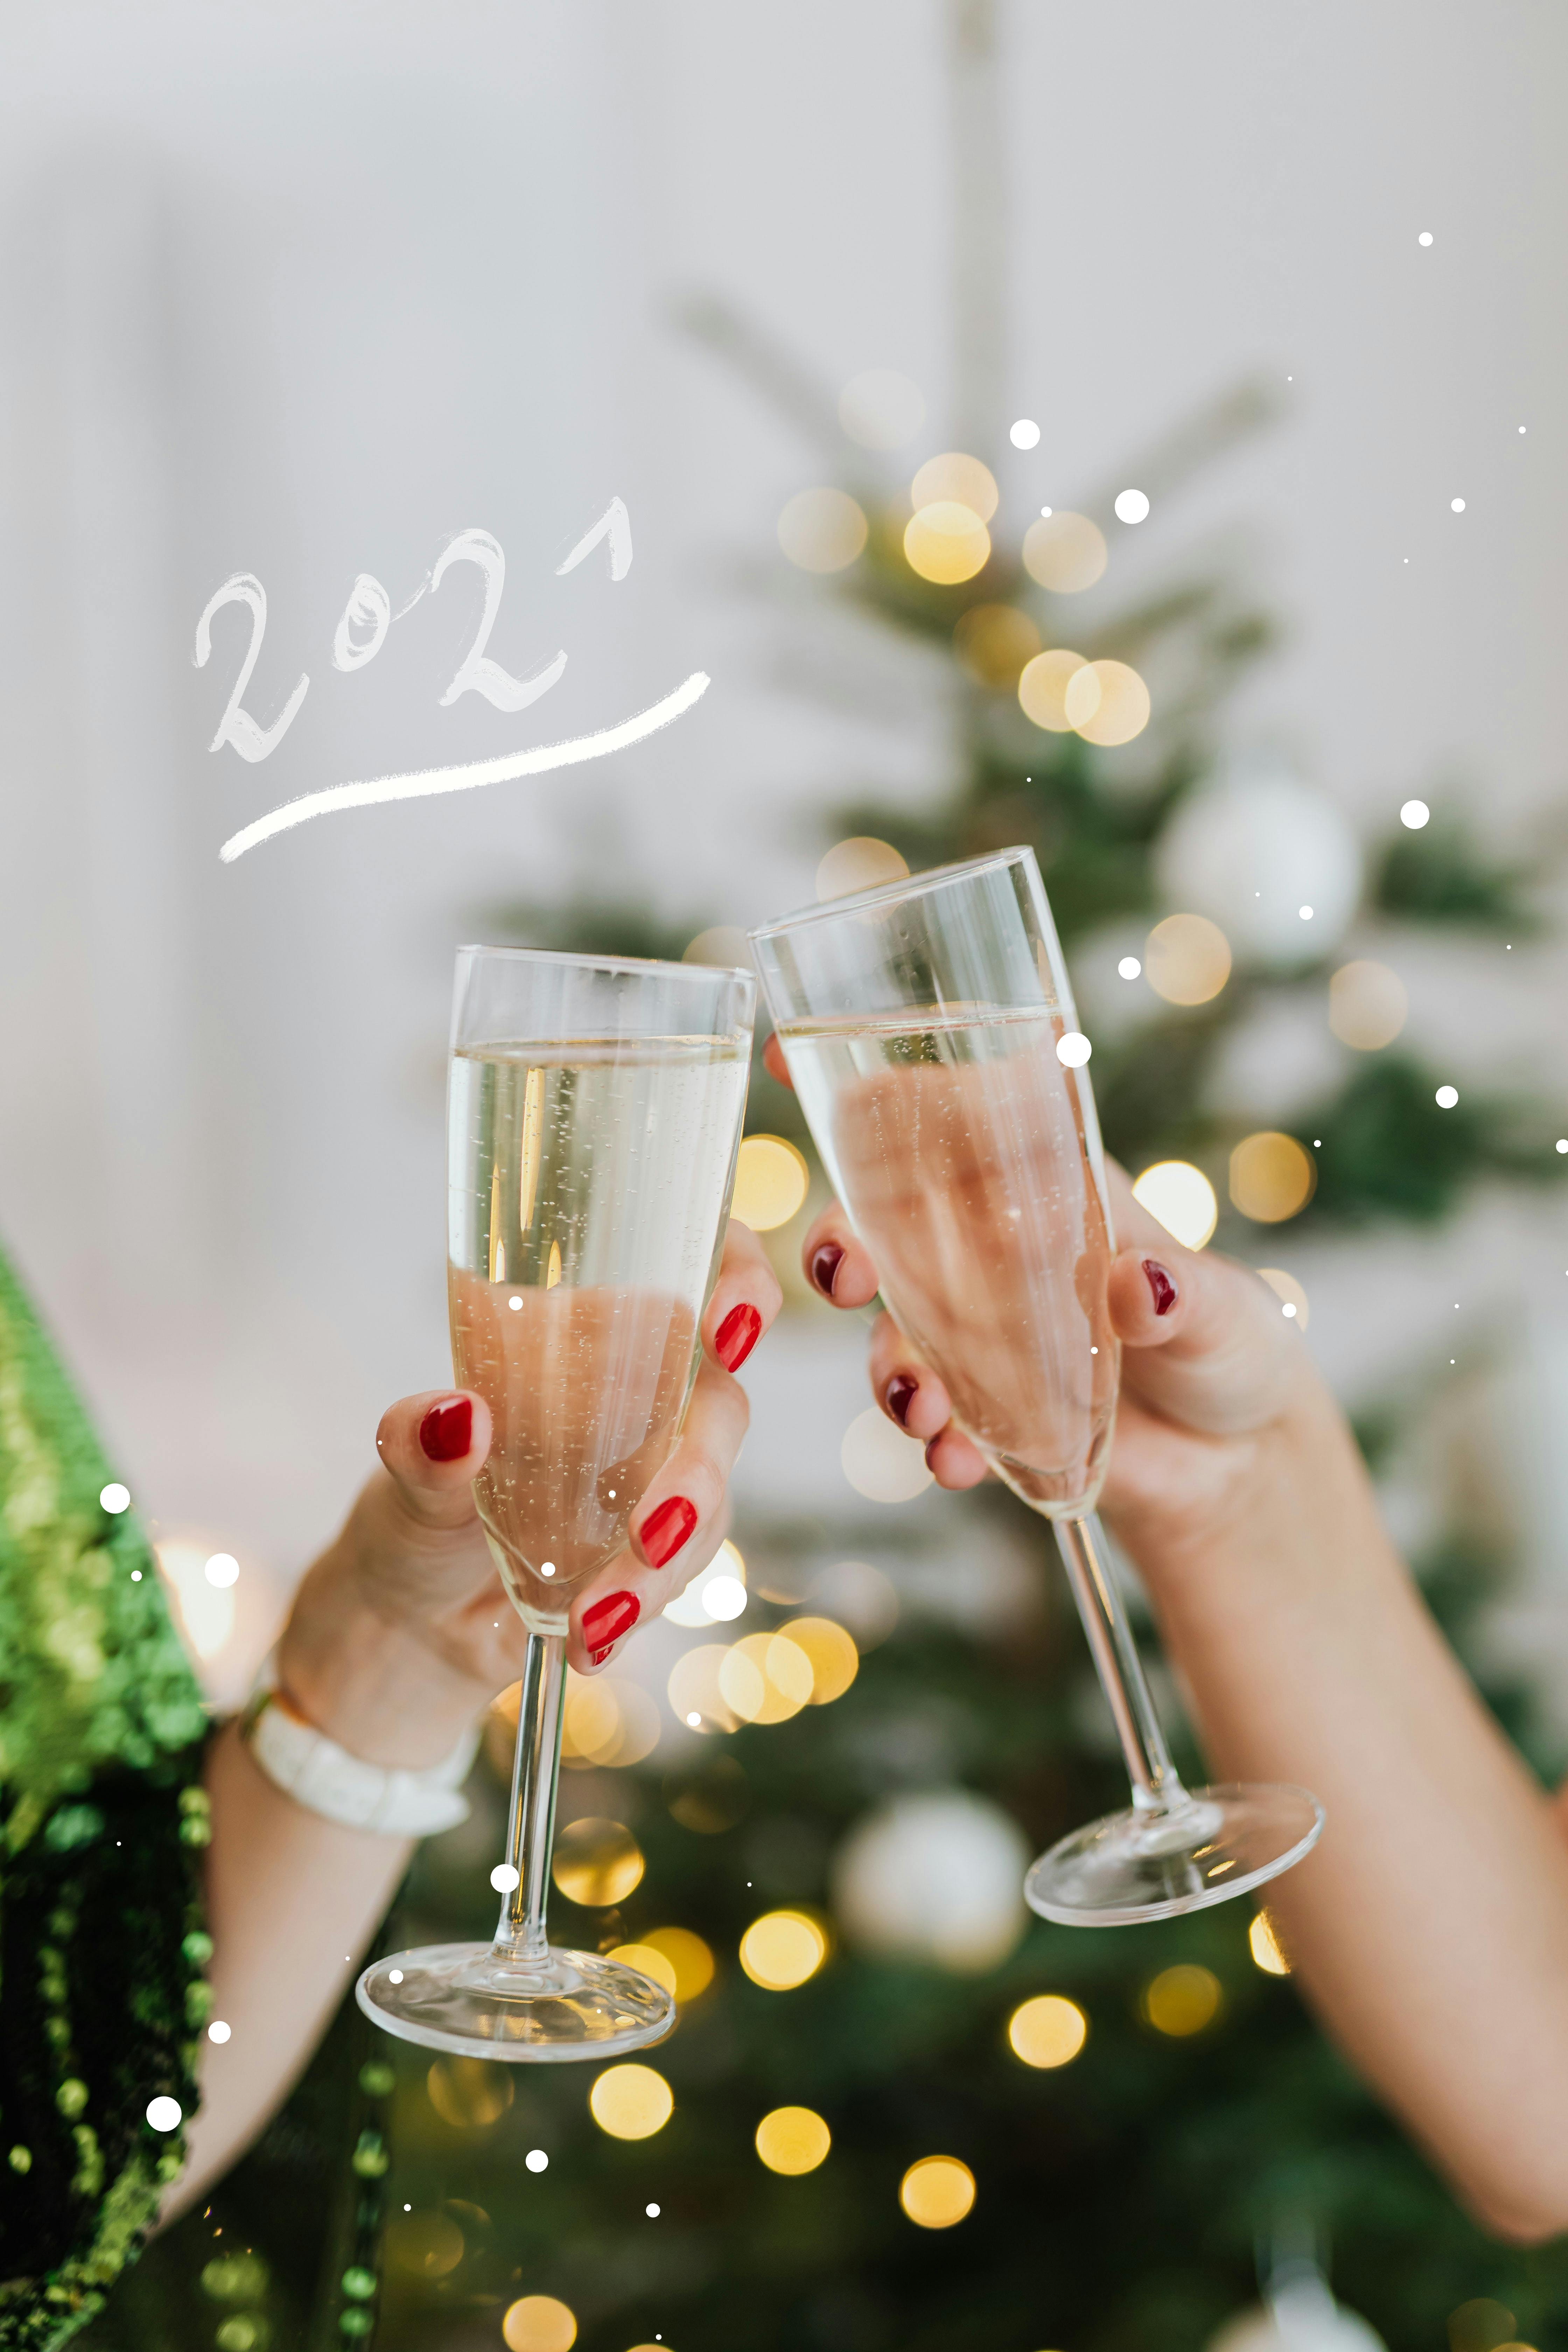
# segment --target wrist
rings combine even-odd
[[[334,1547],[310,1570],[300,1587],[276,1651],[278,1685],[300,1717],[365,1763],[418,1771],[444,1759],[482,1709],[491,1694],[435,1651],[416,1631],[374,1608],[341,1547]]]

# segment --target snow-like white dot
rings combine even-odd
[[[1054,511],[1049,505],[1044,505],[1040,510],[1041,518],[1049,519]]]
[[[1299,908],[1299,918],[1304,921],[1313,919],[1314,910],[1310,905],[1303,904]]]
[[[1521,436],[1525,435],[1527,431],[1527,427],[1521,424],[1518,428],[1518,433]]]
[[[1410,830],[1421,829],[1428,823],[1431,813],[1428,804],[1419,799],[1410,799],[1400,807],[1399,814],[1402,824]]]
[[[1432,232],[1425,231],[1418,234],[1418,244],[1424,247],[1430,247],[1434,241]]]
[[[1011,425],[1009,437],[1014,446],[1021,450],[1029,450],[1037,446],[1041,437],[1039,425],[1035,420],[1021,417]]]
[[[160,2095],[152,2098],[145,2110],[145,2119],[151,2127],[163,2135],[176,2130],[183,2120],[183,2110],[179,2102],[168,2095]]]
[[[1135,488],[1129,488],[1119,494],[1114,500],[1114,512],[1124,524],[1134,525],[1140,523],[1149,515],[1151,503],[1146,494]]]
[[[659,2218],[661,2209],[658,2202],[651,2201],[647,2204],[645,2210],[647,2218]]]
[[[139,1569],[133,1569],[131,1572],[131,1581],[142,1581],[142,1571]]]
[[[238,1561],[231,1555],[225,1553],[216,1553],[206,1559],[204,1571],[205,1579],[211,1585],[220,1588],[231,1587],[237,1582],[239,1573]]]
[[[1462,498],[1455,498],[1451,502],[1451,510],[1456,513],[1462,513],[1466,509],[1466,500]]]
[[[1077,1068],[1085,1066],[1090,1058],[1092,1051],[1090,1041],[1081,1032],[1068,1032],[1058,1040],[1056,1046],[1057,1058],[1065,1067]]]
[[[1137,957],[1130,955],[1121,958],[1118,966],[1119,974],[1125,980],[1132,980],[1140,976],[1142,970],[1141,961]]]
[[[520,1874],[516,1867],[509,1864],[501,1863],[493,1867],[489,1874],[489,1883],[496,1891],[509,1893],[515,1889],[520,1882]]]
[[[686,1713],[685,1721],[689,1727],[700,1728],[702,1719],[700,1713],[695,1710]]]
[[[552,1561],[545,1561],[541,1564],[540,1572],[542,1576],[547,1579],[554,1577],[556,1570],[556,1565]]]
[[[1282,1306],[1281,1311],[1284,1317],[1290,1318],[1296,1318],[1298,1311],[1295,1302],[1286,1301]]]
[[[548,2168],[549,2161],[548,2153],[542,2148],[535,2147],[528,2151],[524,2158],[526,2168],[531,2173],[537,2174],[542,2173]]]
[[[1561,1138],[1556,1140],[1555,1150],[1560,1154],[1568,1154],[1568,1138]]]
[[[207,2027],[207,2038],[216,2044],[221,2045],[227,2042],[231,2037],[231,2028],[226,2021],[219,2020],[213,2020]]]
[[[721,1575],[710,1579],[703,1585],[700,1597],[703,1608],[708,1617],[716,1622],[727,1622],[741,1617],[747,1606],[746,1588],[737,1577]]]
[[[1435,1098],[1438,1108],[1448,1108],[1455,1107],[1458,1100],[1458,1090],[1452,1085],[1443,1085],[1436,1089]]]
[[[508,1307],[510,1311],[521,1311],[523,1304],[521,1297],[514,1294],[508,1299]]]
[[[403,1971],[395,1969],[388,1971],[389,1981],[394,1984],[401,1984],[404,1980]]]
[[[129,1508],[131,1501],[130,1490],[122,1484],[118,1482],[110,1482],[101,1488],[99,1498],[100,1506],[106,1512],[114,1515],[122,1513]]]

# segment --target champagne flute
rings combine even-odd
[[[813,1135],[845,1209],[877,1265],[885,1300],[905,1336],[946,1383],[955,1419],[1011,1490],[1051,1522],[1131,1777],[1132,1807],[1066,1836],[1030,1868],[1025,1892],[1036,1911],[1068,1924],[1117,1924],[1170,1916],[1242,1895],[1301,1859],[1321,1833],[1322,1811],[1309,1792],[1285,1786],[1222,1786],[1188,1792],[1171,1764],[1095,1512],[1112,1436],[1120,1355],[1105,1295],[1114,1245],[1098,1124],[1066,971],[1034,853],[1022,847],[934,871],[791,916],[751,934],[770,1009]]]
[[[367,1968],[355,1987],[361,2009],[394,2035],[440,2050],[506,2060],[597,2059],[647,2045],[670,2029],[675,2006],[664,1990],[621,1962],[549,1945],[545,1921],[563,1723],[568,1612],[574,1594],[625,1546],[630,1513],[675,1444],[699,1367],[700,1320],[718,1273],[749,1080],[754,982],[750,973],[688,965],[466,947],[458,958],[448,1097],[448,1300],[456,1379],[488,1402],[494,1433],[475,1492],[481,1524],[509,1598],[528,1629],[504,1862],[493,1877],[503,1896],[495,1938],[395,1953]]]

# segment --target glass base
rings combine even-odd
[[[456,2054],[510,2062],[605,2060],[647,2046],[667,2035],[676,2021],[675,2001],[661,1987],[626,1965],[602,1957],[552,1948],[539,1963],[521,1962],[498,1954],[490,1944],[458,1943],[391,1954],[364,1969],[354,1989],[358,2005],[373,2021],[400,2039]]]
[[[1024,1882],[1026,1900],[1037,1913],[1058,1923],[1082,1926],[1131,1924],[1172,1917],[1226,1901],[1274,1877],[1301,1860],[1316,1843],[1323,1824],[1323,1810],[1308,1791],[1289,1785],[1231,1785],[1196,1790],[1166,1812],[1129,1811],[1106,1817],[1067,1836],[1035,1863]]]

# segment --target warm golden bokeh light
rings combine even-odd
[[[651,1946],[639,1941],[614,1947],[606,1956],[610,1959],[633,1969],[655,1982],[673,1999],[676,1993],[676,1977],[674,1968],[667,1958]]]
[[[1339,968],[1330,979],[1329,1020],[1333,1034],[1343,1043],[1360,1051],[1375,1051],[1391,1044],[1404,1029],[1408,1009],[1408,994],[1402,981],[1390,968],[1373,961],[1358,960]]]
[[[805,1158],[793,1143],[775,1135],[757,1134],[744,1138],[739,1151],[731,1213],[754,1232],[771,1231],[786,1223],[796,1214],[805,1199],[810,1176]]]
[[[1248,1930],[1249,1949],[1255,1965],[1265,1973],[1282,1977],[1291,1974],[1290,1964],[1279,1939],[1271,1916],[1267,1909],[1260,1909],[1254,1916]]]
[[[628,1829],[613,1820],[589,1817],[570,1823],[557,1833],[552,1864],[552,1877],[562,1894],[584,1907],[608,1907],[621,1903],[641,1881],[646,1865],[641,1851]]]
[[[949,502],[964,508],[982,523],[989,523],[1000,500],[995,478],[981,460],[962,452],[948,452],[927,460],[917,472],[910,486],[910,504],[916,512]]]
[[[959,584],[982,572],[991,554],[990,532],[969,507],[955,501],[942,501],[916,510],[904,530],[903,550],[910,566],[921,577],[937,585]]]
[[[693,938],[683,950],[681,961],[685,962],[745,970],[752,968],[750,944],[743,930],[734,925],[719,925],[707,928]]]
[[[973,2207],[976,2194],[974,2178],[969,2168],[959,2159],[940,2155],[919,2160],[907,2170],[900,2186],[900,2203],[907,2216],[919,2226],[931,2230],[950,2227],[963,2220]]]
[[[1305,1331],[1310,1321],[1310,1307],[1303,1286],[1291,1276],[1280,1268],[1261,1267],[1257,1270],[1260,1277],[1275,1293],[1281,1303],[1281,1312],[1286,1319],[1293,1322],[1299,1329]]]
[[[1017,688],[1018,700],[1026,715],[1040,729],[1058,733],[1072,732],[1073,721],[1066,713],[1066,692],[1073,678],[1090,667],[1082,656],[1065,647],[1041,652],[1027,662],[1020,674]]]
[[[1316,1170],[1310,1155],[1295,1138],[1279,1131],[1261,1131],[1246,1138],[1230,1154],[1228,1188],[1232,1204],[1254,1222],[1279,1223],[1296,1215],[1309,1202],[1316,1186]]]
[[[493,2124],[512,2105],[514,2085],[508,2067],[478,2058],[444,2055],[428,2068],[426,2080],[427,2095],[437,2114],[447,2123],[460,2128],[484,2128]]]
[[[1201,1171],[1184,1160],[1156,1162],[1142,1172],[1132,1186],[1134,1198],[1184,1245],[1195,1251],[1205,1246],[1215,1229],[1219,1206],[1213,1186]]]
[[[595,2079],[589,2095],[590,2109],[595,2122],[609,2137],[634,2141],[650,2137],[664,2126],[674,2108],[673,2095],[666,2080],[654,2069],[643,2063],[626,2063],[610,2066]]]
[[[712,1981],[716,1969],[712,1952],[702,1937],[689,1929],[674,1927],[654,1929],[642,1940],[661,1958],[673,1973],[673,1996],[683,2004],[698,1999]]]
[[[739,1955],[743,1970],[752,1980],[768,1990],[795,1990],[816,1974],[826,1958],[828,1947],[825,1931],[809,1914],[791,1908],[764,1914],[752,1923],[741,1940]]]
[[[530,2295],[516,2301],[507,2309],[502,2321],[502,2336],[509,2352],[570,2352],[577,2338],[577,2320],[569,2306],[552,2296]]]
[[[1219,1981],[1209,1969],[1194,1964],[1180,1964],[1160,1971],[1145,1990],[1142,2007],[1149,2022],[1160,2032],[1173,2038],[1187,2038],[1205,2029],[1218,2014],[1223,1996]]]
[[[1134,739],[1148,725],[1152,706],[1148,688],[1138,672],[1124,663],[1108,659],[1094,662],[1070,678],[1064,696],[1064,710],[1071,724],[1083,739],[1100,747],[1118,747]]]
[[[741,1720],[723,1696],[719,1677],[728,1654],[727,1644],[703,1643],[683,1653],[671,1668],[667,1685],[668,1700],[678,1720],[690,1729],[704,1732],[733,1732]]]
[[[827,2158],[831,2144],[830,2130],[823,2118],[807,2107],[787,2106],[770,2111],[758,2125],[753,2141],[760,2159],[772,2172],[796,2177],[816,2169]]]
[[[426,2279],[444,2278],[459,2264],[466,2250],[462,2232],[451,2217],[438,2210],[422,2210],[394,2214],[386,2226],[385,2252],[390,2266]]]
[[[1191,913],[1175,913],[1156,924],[1146,937],[1143,958],[1145,977],[1157,994],[1176,1006],[1192,1006],[1211,1001],[1225,986],[1232,967],[1231,949],[1224,932],[1207,918]]]
[[[1078,2004],[1064,1996],[1040,1995],[1023,2002],[1008,2020],[1007,2038],[1014,2053],[1025,2063],[1036,2069],[1054,2069],[1068,2063],[1081,2052],[1087,2038],[1089,2021]]]
[[[812,1699],[813,1672],[810,1658],[784,1633],[749,1634],[731,1646],[719,1670],[719,1687],[724,1700],[742,1721],[763,1725],[784,1722],[800,1711]]]
[[[833,845],[819,862],[814,885],[817,900],[824,903],[848,895],[881,887],[906,877],[910,870],[906,860],[892,845],[872,836],[851,836]]]
[[[852,498],[836,488],[821,487],[802,491],[788,501],[779,516],[777,530],[780,546],[788,559],[799,568],[816,573],[832,573],[845,569],[859,556],[867,542],[869,529],[863,510]]]
[[[1449,2315],[1447,2326],[1451,2352],[1524,2352],[1515,2343],[1517,2322],[1514,2313],[1493,2299],[1478,2296],[1460,2305]]]
[[[1021,556],[1026,569],[1039,585],[1058,593],[1079,593],[1095,584],[1105,572],[1109,553],[1103,535],[1089,517],[1065,510],[1035,520],[1024,539]]]
[[[976,683],[998,690],[1012,690],[1017,684],[1021,670],[1040,649],[1039,631],[1030,615],[1014,605],[984,604],[973,606],[960,617],[953,630],[955,650],[964,670]]]
[[[858,1669],[858,1649],[849,1633],[837,1622],[820,1617],[803,1617],[790,1621],[782,1631],[790,1643],[805,1654],[811,1668],[812,1681],[808,1703],[820,1706],[837,1700],[852,1685]]]

